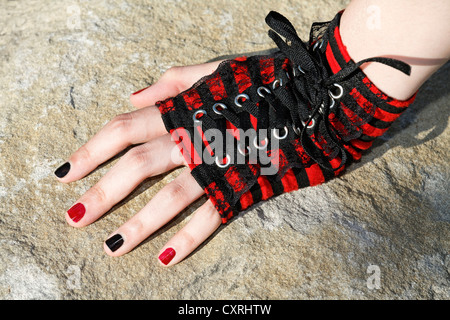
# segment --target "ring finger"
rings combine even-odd
[[[82,227],[88,225],[96,220],[129,194],[143,181],[147,178],[153,176],[163,173],[183,164],[183,160],[180,152],[169,134],[165,134],[146,143],[133,148],[124,155],[107,174],[100,179],[98,183],[88,190],[68,211],[66,215],[66,219],[69,224],[76,227]]]
[[[132,145],[146,142],[167,133],[162,120],[160,112],[155,106],[151,106],[131,112],[119,115],[112,120],[97,133],[94,137],[72,154],[67,162],[55,171],[56,176],[64,183],[72,182],[82,178],[101,164],[113,157],[126,148]]]
[[[170,221],[180,212],[201,196],[204,192],[203,190],[195,180],[187,168],[181,174],[172,181],[163,187],[150,201],[144,208],[113,233],[110,236],[105,242],[104,248],[107,253],[112,256],[120,256],[130,251],[143,241]]]

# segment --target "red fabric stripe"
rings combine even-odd
[[[337,131],[344,135],[348,134],[348,130],[347,130],[339,119],[332,113],[329,116],[330,122]],[[361,153],[357,151],[353,148],[351,146],[343,144],[344,148],[350,153],[354,160],[360,160],[362,155],[361,154]]]
[[[242,210],[246,210],[248,208],[253,205],[254,202],[252,194],[250,191],[247,191],[241,196],[240,200],[241,208]]]
[[[255,176],[259,175],[260,171],[260,166],[257,164],[252,164],[248,163],[248,167],[254,176]]]
[[[227,97],[226,89],[220,76],[217,72],[213,77],[208,79],[205,81],[209,87],[211,93],[212,93],[214,100],[218,101],[223,99]]]
[[[271,184],[265,176],[260,176],[257,178],[257,182],[261,191],[262,196],[262,200],[266,200],[272,197],[273,196],[273,192]],[[244,193],[240,200],[241,205],[242,209],[243,210],[249,207],[253,204],[254,200],[250,190],[249,192]],[[251,171],[255,176],[259,173],[260,169],[259,165],[248,164]]]
[[[203,142],[206,148],[211,155],[213,155],[214,152],[213,152],[212,148],[211,148],[209,143],[205,137],[204,133],[201,129],[201,126],[197,126],[196,128],[199,133],[201,136]]]
[[[322,147],[327,146],[327,144],[322,134],[318,132],[316,133],[318,134],[313,134],[311,135],[311,139],[314,143],[319,149],[323,150],[323,154],[326,156],[329,156],[330,154],[330,153],[325,151],[327,150]]]
[[[266,85],[272,83],[275,79],[275,74],[274,76],[275,71],[274,58],[268,58],[266,59],[261,59],[260,61],[261,75],[262,79],[262,83]]]
[[[342,123],[342,122],[337,119],[334,114],[330,114],[329,116],[330,122],[337,131],[344,135],[348,134],[348,130],[346,129]],[[361,153],[357,151],[350,146],[344,144],[344,148],[352,155],[353,159],[358,160],[360,160],[361,156]]]
[[[227,223],[229,219],[231,219],[233,215],[233,212],[230,212],[226,218],[222,218],[222,222],[225,223]]]
[[[191,170],[195,168],[199,164],[203,161],[195,149],[193,144],[190,138],[190,134],[183,128],[177,128],[170,132],[179,149],[188,165]]]
[[[367,123],[358,127],[364,132],[362,133],[371,137],[378,137],[382,135],[390,128],[380,129],[377,128]],[[341,104],[342,110],[343,110],[349,119],[350,121],[359,123],[363,120],[351,110],[348,108],[342,103]]]
[[[186,103],[188,110],[193,110],[201,108],[203,104],[201,100],[200,96],[195,88],[193,88],[183,93],[182,95]]]
[[[305,165],[311,161],[311,160],[310,156],[306,153],[301,144],[299,139],[293,141],[293,144],[295,148],[297,154],[301,159],[303,164]]]
[[[345,136],[346,135],[348,134],[348,131],[342,123],[335,115],[334,113],[330,113],[329,116],[329,120],[333,127],[340,133]]]
[[[362,109],[369,115],[373,113],[374,108],[373,104],[366,99],[356,88],[353,88],[350,94]]]
[[[396,120],[401,114],[402,113],[397,114],[393,114],[386,111],[380,108],[376,108],[374,116],[374,118],[387,122],[392,122]]]
[[[334,31],[334,36],[341,54],[346,62],[348,63],[351,59],[351,58],[348,53],[346,46],[343,44],[339,29],[339,27],[337,26]]]
[[[238,57],[234,59],[236,61],[243,62],[247,61],[247,56],[240,56],[242,57]]]
[[[319,165],[318,164],[314,164],[307,168],[305,168],[310,184],[310,186],[313,186],[318,185],[326,181],[325,180],[325,179]]]
[[[248,68],[244,63],[240,63],[240,61],[244,62],[247,58],[243,57],[239,60],[233,60],[230,64],[234,74],[235,80],[237,84],[239,89],[239,93],[242,93],[252,85],[251,79],[249,73]]]
[[[261,190],[262,194],[262,200],[266,200],[270,198],[274,195],[272,187],[268,179],[264,176],[260,176],[257,180]]]
[[[231,167],[226,171],[225,175],[224,175],[228,183],[233,189],[235,193],[239,193],[243,191],[247,186],[244,179],[235,167]]]
[[[365,125],[360,125],[359,128],[363,130],[363,134],[373,137],[378,137],[388,130],[388,128],[380,129],[376,128],[369,124],[363,124]],[[361,118],[343,104],[341,102],[341,105],[342,109],[349,119],[350,121],[359,123],[363,120]]]
[[[174,110],[175,109],[174,107],[173,100],[171,99],[166,99],[168,100],[157,102],[156,104],[158,107],[161,114],[165,114]]]
[[[344,147],[351,155],[353,159],[357,161],[361,159],[362,155],[361,152],[356,151],[355,149],[348,145],[344,145]]]
[[[374,141],[367,142],[356,139],[350,141],[352,145],[361,150],[366,150],[370,148],[372,146],[373,142]]]
[[[290,192],[298,189],[299,188],[298,185],[297,180],[294,173],[292,169],[289,169],[285,174],[281,180],[285,192]]]
[[[334,55],[331,48],[330,44],[328,42],[326,50],[326,56],[331,69],[334,74],[340,71],[341,69],[341,68]]]
[[[230,206],[225,200],[225,198],[223,194],[215,182],[213,182],[205,188],[205,191],[209,197],[210,200],[217,210],[221,216],[222,218],[222,223],[226,223],[233,215],[233,213],[231,210]],[[224,216],[227,212],[229,213],[225,216]]]
[[[384,134],[389,128],[380,129],[374,127],[369,124],[365,124],[361,126],[360,126],[363,131],[364,134],[371,137],[378,137]]]
[[[340,157],[336,157],[330,161],[330,163],[333,169],[337,169],[341,164],[342,160]],[[345,165],[339,169],[334,172],[335,176],[337,176],[345,169]]]
[[[240,140],[240,130],[237,129],[235,125],[228,121],[226,121],[226,126],[227,132],[237,139],[239,142]]]
[[[366,113],[371,114],[374,108],[373,104],[366,99],[355,87],[351,92],[351,95],[355,100],[366,112]],[[394,114],[377,107],[375,107],[375,111],[373,117],[379,120],[381,120],[387,122],[392,122],[396,120],[401,114],[401,113]]]
[[[250,120],[254,130],[257,130],[257,118],[254,116],[250,114]]]

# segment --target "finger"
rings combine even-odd
[[[56,170],[55,174],[61,182],[68,183],[82,178],[92,171],[101,164],[133,144],[143,143],[167,133],[161,118],[161,114],[157,108],[153,106],[117,116],[113,119],[85,144],[81,147],[69,157],[68,162]],[[62,167],[65,171],[60,173]]]
[[[157,175],[165,172],[183,164],[182,156],[175,142],[172,141],[170,135],[166,134],[147,143],[133,148],[124,155],[105,176],[100,179],[99,182],[87,191],[66,214],[66,219],[69,224],[76,227],[83,227],[95,221],[128,195],[143,181],[148,177]]]
[[[180,175],[161,189],[141,211],[134,216],[108,237],[104,244],[104,248],[107,253],[112,256],[120,256],[130,251],[143,241],[170,221],[180,212],[201,196],[204,192],[190,173],[189,169],[185,169]]]
[[[159,262],[164,266],[171,266],[178,263],[190,254],[201,244],[213,234],[218,228],[222,224],[221,219],[219,214],[209,199],[208,201],[199,208],[189,222],[173,236],[160,252],[158,258]]]
[[[192,86],[203,77],[212,73],[216,70],[221,61],[213,62],[190,66],[180,67],[175,67],[171,68],[163,74],[159,81],[151,86],[136,92],[130,96],[130,101],[135,107],[140,108],[156,104],[156,102],[178,95],[181,92],[186,90]]]

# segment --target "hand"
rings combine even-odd
[[[72,227],[84,227],[95,221],[128,195],[146,178],[160,174],[184,165],[184,160],[175,143],[165,129],[159,110],[154,105],[157,101],[172,97],[189,88],[200,78],[213,72],[219,65],[220,61],[194,66],[170,68],[157,83],[132,95],[130,99],[132,104],[139,109],[132,112],[118,115],[84,145],[71,155],[65,168],[70,170],[58,180],[64,183],[72,182],[83,178],[101,164],[128,147],[138,144],[132,148],[115,164],[113,168],[82,196],[66,214],[66,220]],[[130,251],[156,231],[161,228],[195,200],[202,196],[204,192],[192,176],[186,167],[184,171],[155,195],[146,206],[110,235],[103,246],[106,253],[112,256],[120,256]],[[221,224],[220,216],[209,199],[195,212],[192,218],[161,250],[158,255],[160,264],[164,266],[171,266],[183,260],[215,231]]]

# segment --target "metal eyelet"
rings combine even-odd
[[[322,38],[318,40],[317,40],[313,47],[313,51],[314,51],[318,48],[317,47],[319,47],[319,49],[321,49],[323,45],[324,42]]]
[[[225,104],[221,103],[218,103],[214,104],[212,108],[215,113],[219,115],[222,115],[222,112],[220,111],[227,109],[227,106]]]
[[[332,84],[339,89],[339,94],[335,95],[331,90],[328,90],[328,92],[329,96],[335,100],[337,100],[341,98],[343,96],[344,92],[343,87],[341,85],[334,83],[336,84]]]
[[[231,162],[231,158],[227,153],[226,157],[226,161],[225,163],[221,163],[221,162],[217,156],[216,159],[216,161],[215,159],[216,165],[220,168],[225,168],[229,166]]]
[[[268,146],[268,139],[267,137],[262,141],[264,141],[264,145],[259,145],[257,139],[257,138],[256,136],[253,142],[254,147],[260,150],[263,150],[267,148]]]
[[[205,110],[200,110],[196,111],[193,115],[193,120],[195,123],[199,123],[201,122],[201,118],[205,115],[207,114]]]
[[[332,102],[329,108],[332,109],[333,109],[336,103],[335,104],[335,100],[336,99],[332,98]]]
[[[268,94],[271,94],[271,91],[267,88],[262,86],[257,89],[257,93],[260,97],[265,98],[266,95],[262,93],[263,91]]]
[[[322,102],[320,109],[319,107],[319,111],[318,111],[322,116],[324,115],[324,111],[325,107],[323,103]],[[331,99],[332,103],[331,104],[329,107],[330,110],[334,108],[336,104],[335,100],[332,97]]]
[[[323,103],[322,103],[318,111],[323,117],[324,114],[324,109],[325,107]]]
[[[306,72],[300,67],[302,66],[297,66],[297,68],[293,68],[292,70],[294,77],[297,77],[297,73],[296,69],[297,70],[302,74],[306,74]]]
[[[302,66],[297,66],[297,69],[303,74],[305,74],[305,71],[300,67]]]
[[[276,139],[281,140],[285,139],[288,135],[289,132],[288,131],[287,127],[284,127],[284,131],[285,131],[283,136],[280,136],[279,133],[280,129],[273,129],[273,134]]]
[[[300,136],[301,134],[301,129],[297,127],[293,126],[292,128],[294,132],[297,136]]]
[[[247,151],[246,153],[243,148],[242,143],[238,143],[237,147],[238,151],[241,155],[246,156],[250,154],[251,152],[251,148],[248,146],[246,147]]]
[[[250,100],[250,97],[246,94],[240,94],[238,95],[237,95],[234,101],[235,105],[238,107],[242,107],[242,105],[240,101],[242,99],[244,99],[244,101],[249,100]]]
[[[314,127],[316,123],[315,119],[314,118],[312,119],[311,120],[307,126],[306,125],[306,123],[302,121],[303,126],[305,126],[308,128],[306,129],[310,129],[314,128]]]
[[[282,86],[283,84],[282,79],[277,79],[273,82],[272,89],[274,90]]]
[[[285,74],[288,80],[291,80],[291,76],[290,75],[286,70]]]

